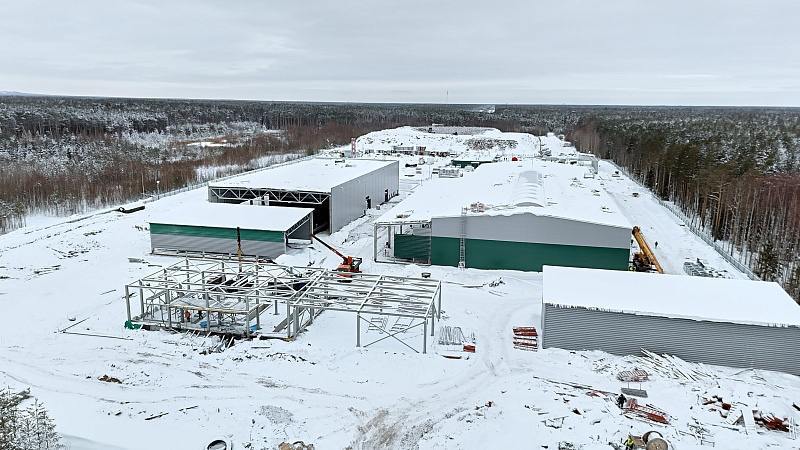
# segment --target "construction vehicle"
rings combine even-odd
[[[311,236],[328,249],[330,250],[338,256],[342,258],[343,261],[337,267],[336,271],[346,273],[360,273],[360,265],[362,262],[362,258],[344,255],[336,249],[315,235]]]
[[[640,251],[634,254],[633,259],[633,267],[636,272],[653,272],[664,273],[662,266],[659,263],[650,247],[647,243],[640,228],[637,226],[633,226],[632,234],[636,241],[640,250]]]

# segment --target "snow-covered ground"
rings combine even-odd
[[[639,387],[649,391],[646,401],[671,413],[670,426],[653,425],[621,416],[619,408],[598,391],[620,392],[616,374],[640,365],[635,357],[619,357],[597,352],[574,352],[552,349],[529,352],[512,348],[512,326],[539,326],[542,288],[541,274],[372,263],[372,222],[393,205],[386,205],[326,238],[345,253],[364,256],[364,272],[416,276],[426,271],[443,281],[443,325],[459,326],[477,336],[477,351],[466,359],[444,359],[445,348],[431,347],[427,355],[417,354],[390,338],[367,348],[355,348],[355,317],[343,313],[325,312],[296,341],[260,340],[239,343],[221,353],[201,354],[218,340],[177,333],[126,330],[123,285],[176,260],[151,255],[146,221],[158,215],[190,208],[207,198],[204,188],[150,202],[144,211],[127,215],[111,212],[46,227],[29,226],[0,237],[0,386],[27,388],[47,405],[71,449],[201,449],[214,438],[227,437],[239,448],[275,448],[279,442],[302,440],[319,448],[558,448],[558,442],[567,441],[588,450],[621,443],[628,433],[639,434],[655,428],[665,435],[676,450],[699,448],[699,441],[688,433],[696,421],[706,428],[719,449],[799,448],[800,441],[790,440],[789,433],[774,431],[749,432],[726,425],[719,412],[701,404],[703,398],[714,395],[783,417],[800,419],[791,402],[800,403],[800,378],[786,374],[706,366],[697,369],[709,373],[698,381],[677,380],[657,373]],[[630,179],[614,177],[611,165],[601,164],[599,177],[630,222],[641,226],[648,240],[660,242],[655,251],[668,273],[681,273],[684,259],[701,257],[736,277],[743,278]],[[280,263],[334,267],[340,260],[318,246],[279,257]],[[401,168],[402,199],[430,177],[430,167],[443,162],[432,159],[425,169]],[[418,346],[421,330],[402,337]],[[104,374],[120,379],[121,384],[98,381]],[[129,257],[146,259],[147,264],[129,263]],[[77,334],[57,333],[70,325]]]

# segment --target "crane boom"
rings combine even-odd
[[[650,264],[655,267],[656,271],[663,274],[664,272],[662,267],[655,256],[655,255],[650,247],[647,243],[640,228],[638,226],[634,226],[632,233],[642,253],[648,262]]]
[[[315,235],[312,235],[313,238],[319,242],[328,249],[335,253],[336,255],[340,257],[344,260],[346,260],[346,258],[343,254],[333,247]]]

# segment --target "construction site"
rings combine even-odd
[[[777,284],[751,279],[614,164],[582,154],[555,135],[537,136],[473,127],[401,127],[357,137],[350,147],[333,149],[298,161],[214,181],[198,189],[163,196],[129,212],[116,211],[6,237],[2,263],[20,269],[4,282],[9,315],[24,318],[4,325],[16,334],[2,334],[3,369],[32,385],[56,384],[49,396],[62,400],[53,412],[69,435],[86,436],[96,448],[142,448],[153,443],[141,436],[158,436],[159,448],[209,448],[219,442],[239,448],[439,448],[663,449],[796,447],[800,404],[800,369],[793,350],[800,344],[800,309]]]

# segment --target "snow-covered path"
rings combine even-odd
[[[716,269],[726,271],[731,278],[747,279],[746,275],[737,270],[701,239],[690,231],[677,217],[658,203],[653,194],[625,176],[616,177],[612,175],[616,168],[607,162],[601,162],[599,175],[604,181],[604,186],[618,204],[631,223],[639,226],[666,273],[685,275],[682,264],[687,261],[694,261],[698,258],[705,259]],[[632,193],[637,193],[639,197],[634,197]]]

